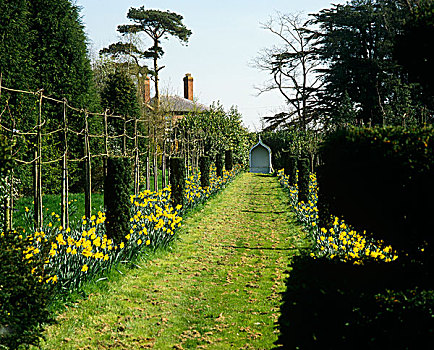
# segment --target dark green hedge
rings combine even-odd
[[[283,295],[279,323],[280,333],[278,343],[282,345],[282,349],[420,349],[427,347],[423,344],[433,344],[434,336],[434,325],[432,319],[432,310],[434,306],[433,282],[416,266],[401,266],[398,259],[392,263],[368,262],[364,265],[355,265],[332,260],[326,258],[314,259],[307,255],[292,258],[290,275],[286,282],[286,290]]]
[[[201,156],[199,159],[199,164],[201,176],[201,186],[202,188],[209,187],[210,183],[209,171],[210,169],[210,161],[208,156]]]
[[[43,331],[42,324],[51,323],[53,319],[48,309],[53,293],[52,283],[45,283],[48,278],[49,271],[43,267],[48,257],[48,251],[42,251],[32,257],[24,253],[32,242],[11,232],[0,233],[0,344],[12,349],[16,348],[20,345],[30,344],[38,345]],[[0,177],[4,178],[13,165],[9,144],[4,137],[0,134]]]
[[[309,194],[310,169],[310,164],[308,158],[300,158],[297,163],[299,171],[298,178],[298,202],[302,201],[306,204],[308,202]]]
[[[170,157],[170,180],[171,190],[172,204],[175,208],[178,205],[184,205],[185,189],[185,169],[184,158],[178,157]]]
[[[48,309],[53,295],[53,283],[46,283],[48,277],[44,262],[48,257],[48,250],[41,252],[28,260],[23,253],[31,243],[27,240],[19,237],[10,231],[0,238],[0,344],[14,350],[20,345],[29,344],[38,345],[43,333],[43,324],[53,323],[54,319]]]
[[[297,157],[289,154],[290,153],[286,153],[284,157],[282,157],[281,164],[284,169],[285,174],[289,176],[289,181],[291,186],[294,186],[296,182],[297,161]]]
[[[233,154],[232,150],[226,150],[225,153],[225,168],[227,171],[231,171],[233,167]]]
[[[216,168],[216,173],[217,177],[222,177],[223,175],[223,165],[224,167],[223,160],[223,156],[221,153],[217,153],[215,162]]]
[[[330,213],[343,217],[353,225],[374,233],[376,237],[384,240],[399,249],[414,250],[427,242],[432,243],[434,236],[432,225],[432,201],[434,197],[434,129],[430,127],[412,130],[395,127],[379,128],[357,128],[335,132],[327,138],[321,149],[323,164],[318,170],[319,200],[326,202],[321,207],[328,207]],[[321,213],[322,218],[328,213]]]
[[[130,195],[132,191],[132,181],[131,162],[129,158],[119,157],[109,157],[107,160],[107,175],[104,184],[104,203],[106,215],[106,223],[107,235],[113,239],[116,243],[120,243],[129,232],[130,228],[130,207],[131,209]]]

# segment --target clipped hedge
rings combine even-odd
[[[223,175],[223,167],[224,165],[223,160],[223,156],[221,153],[217,153],[216,156],[215,164],[216,168],[216,173],[217,177],[222,177]]]
[[[297,177],[297,158],[298,157],[289,155],[290,156],[285,157],[284,160],[284,166],[285,172],[289,177],[289,181],[291,186],[295,186]]]
[[[172,201],[172,205],[175,207],[178,205],[183,205],[185,197],[185,180],[186,176],[185,171],[184,158],[178,157],[170,157],[170,180]]]
[[[426,243],[433,243],[434,234],[432,228],[432,207],[431,203],[434,196],[434,129],[430,127],[415,129],[404,129],[400,127],[378,127],[365,129],[359,128],[337,131],[328,137],[320,149],[323,162],[318,171],[320,210],[327,210],[337,216],[342,216],[353,225],[374,233],[377,238],[383,239],[398,249],[415,252],[423,247],[427,257]],[[320,215],[324,218],[328,214],[324,212]]]
[[[130,209],[131,207],[130,194],[132,190],[131,165],[130,159],[125,157],[109,157],[107,160],[107,175],[104,184],[104,202],[106,217],[106,225],[107,235],[113,239],[116,243],[120,243],[129,232],[130,228]]]
[[[204,188],[209,187],[210,183],[210,170],[209,172],[210,166],[210,161],[208,156],[201,156],[199,159],[199,165],[201,176],[200,178],[201,182],[201,187]]]
[[[299,171],[298,178],[298,200],[299,202],[304,201],[302,202],[307,203],[309,198],[309,193],[310,171],[310,166],[309,159],[307,158],[300,158],[297,163]]]
[[[233,168],[233,151],[231,150],[226,150],[225,153],[225,167],[226,171],[231,171]]]
[[[44,265],[45,260],[48,259],[48,250],[37,254],[27,248],[33,243],[11,232],[0,235],[0,349],[3,344],[7,348],[14,349],[21,345],[38,345],[43,333],[43,325],[55,321],[48,308],[53,295],[53,285]]]
[[[411,270],[400,265],[399,258],[396,262],[385,264],[372,262],[361,265],[355,265],[325,258],[313,259],[306,254],[292,258],[290,275],[286,282],[286,290],[283,294],[279,322],[280,333],[278,342],[285,349],[422,349],[433,342],[434,332],[432,317],[432,309],[434,305],[434,293],[432,289],[432,281],[418,270]]]

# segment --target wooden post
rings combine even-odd
[[[135,137],[134,138],[135,146],[135,150],[134,171],[134,194],[137,196],[139,193],[140,180],[139,163],[139,157],[138,140],[137,119],[137,117],[135,117],[134,133]]]
[[[90,219],[92,207],[91,202],[91,157],[89,141],[88,115],[87,111],[85,114],[85,216]]]
[[[35,213],[36,221],[35,219],[36,229],[41,229],[43,225],[43,213],[42,190],[42,108],[43,92],[41,91],[39,95],[39,112],[38,117],[37,140],[37,152],[36,156],[35,179],[35,196],[34,200],[35,206]]]
[[[34,217],[35,229],[38,230],[40,226],[39,217],[39,207],[38,186],[38,154],[37,147],[34,153],[34,158],[35,160],[33,164],[33,194],[34,214],[33,212]]]
[[[150,191],[150,162],[149,151],[148,154],[146,158],[146,190]]]
[[[163,145],[162,163],[162,188],[166,188],[167,187],[166,168],[166,140],[164,140]]]
[[[107,176],[107,167],[108,149],[108,127],[107,114],[107,110],[105,110],[104,113],[104,151],[105,155],[103,159],[104,165],[104,176]]]
[[[154,191],[158,191],[158,171],[157,156],[157,152],[154,153],[153,163],[153,167],[154,183]]]
[[[124,123],[123,124],[123,147],[122,145],[123,151],[123,156],[125,157],[127,154],[127,147],[126,130],[126,122],[127,118],[125,115],[123,118]]]
[[[68,147],[67,136],[67,127],[66,104],[66,100],[64,100],[63,106],[63,110],[64,140],[64,153],[62,161],[62,188],[61,211],[61,223],[62,227],[67,228],[69,227],[69,190],[67,160]]]

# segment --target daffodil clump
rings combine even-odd
[[[182,222],[181,211],[194,206],[205,201],[209,196],[223,188],[242,168],[238,166],[230,172],[225,172],[223,177],[216,177],[215,168],[211,169],[210,186],[206,188],[200,188],[200,173],[196,171],[188,180],[185,198],[185,209],[180,204],[174,209],[171,205],[171,194],[170,187],[155,192],[146,190],[137,195],[130,196],[131,206],[130,231],[125,233],[124,239],[116,244],[106,233],[105,226],[106,215],[100,211],[89,218],[83,216],[78,224],[73,227],[61,227],[60,222],[60,216],[54,212],[44,214],[44,228],[28,234],[24,228],[20,237],[28,242],[28,246],[23,252],[24,258],[30,264],[38,258],[42,252],[46,252],[45,269],[51,273],[39,281],[45,283],[56,284],[63,290],[70,290],[80,287],[84,281],[100,275],[119,262],[132,261],[139,255],[145,253],[145,249],[153,249],[166,246],[174,239],[176,229],[180,227]],[[32,209],[26,208],[25,212],[26,218],[31,223]]]
[[[186,202],[185,207],[190,208],[196,206],[197,204],[205,202],[210,196],[225,187],[228,182],[237,174],[241,171],[242,167],[241,165],[235,165],[231,171],[223,170],[223,176],[219,178],[216,174],[216,167],[213,165],[211,165],[210,170],[210,186],[203,189],[200,185],[200,171],[197,169],[193,169],[192,174],[186,179],[186,183],[185,194]]]
[[[309,198],[308,203],[298,202],[298,191],[297,186],[289,186],[289,176],[284,174],[284,169],[278,170],[278,177],[281,185],[289,191],[291,206],[295,211],[299,220],[303,222],[311,234],[315,245],[311,257],[327,257],[331,259],[339,259],[343,261],[350,261],[356,264],[362,264],[364,260],[371,259],[387,262],[396,260],[398,256],[391,246],[385,246],[384,242],[373,239],[367,235],[365,231],[362,234],[357,232],[341,219],[334,217],[333,224],[327,228],[320,228],[318,224],[319,220],[317,204],[318,200],[318,186],[315,173],[310,175],[309,194]]]

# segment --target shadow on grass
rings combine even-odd
[[[429,269],[422,269],[418,266],[395,263],[371,263],[361,266],[321,259],[313,259],[306,255],[294,258],[290,275],[286,283],[287,290],[283,295],[283,301],[278,327],[281,333],[274,349],[415,349],[434,348],[434,325],[433,310],[434,306],[433,277]]]
[[[297,248],[284,248],[274,247],[276,248],[270,247],[256,247],[242,246],[229,245],[225,246],[220,246],[223,248],[243,249],[250,250],[267,250],[284,251],[288,251],[293,250],[295,251],[299,249]]]
[[[241,210],[241,212],[246,212],[262,214],[283,214],[287,212],[285,211],[267,211],[251,210]]]

